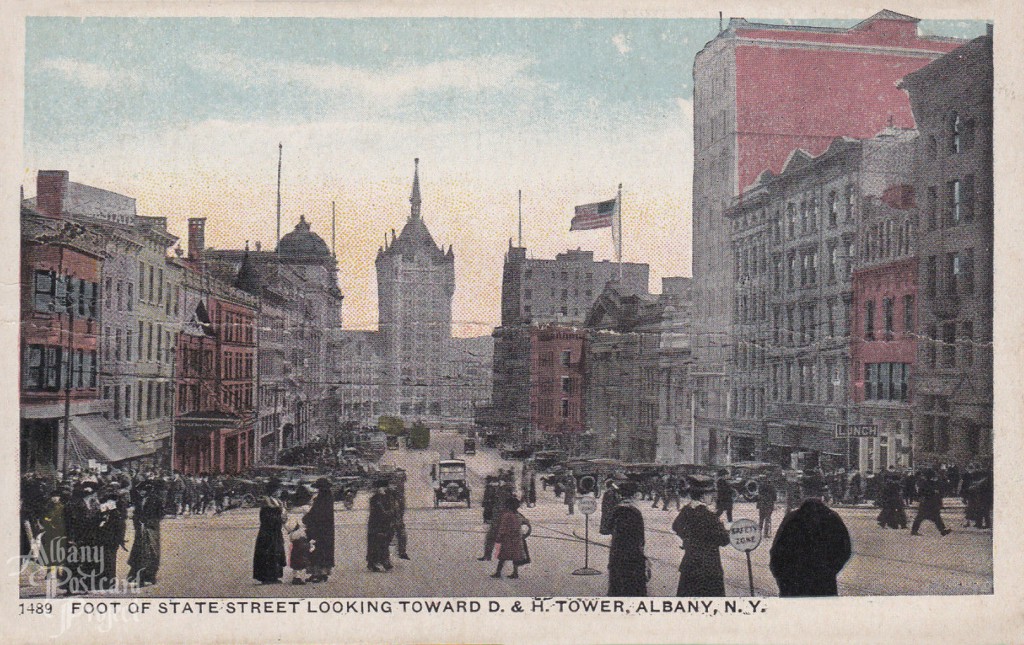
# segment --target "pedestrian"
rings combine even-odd
[[[861,500],[863,477],[859,471],[855,471],[850,474],[849,491],[849,496],[852,504],[858,504]]]
[[[946,527],[941,517],[942,496],[938,481],[933,470],[929,468],[924,470],[917,484],[917,491],[920,501],[917,514],[911,527],[911,535],[920,535],[919,530],[921,523],[925,520],[929,520],[934,523],[942,536],[947,535],[953,531]]]
[[[382,572],[391,570],[393,566],[390,560],[389,547],[392,538],[394,527],[393,506],[389,498],[388,489],[389,483],[387,479],[378,479],[375,484],[376,489],[369,501],[369,515],[367,529],[367,567],[370,572]]]
[[[66,546],[67,538],[65,522],[65,503],[70,497],[71,490],[62,484],[60,488],[54,487],[40,517],[38,529],[39,557],[40,564],[44,567],[48,597],[52,595],[54,587],[64,574],[64,561],[62,556]]]
[[[307,580],[302,577],[309,566],[310,544],[304,521],[312,495],[304,485],[300,485],[292,497],[293,520],[285,526],[290,540],[289,557],[289,565],[293,572],[291,584],[296,585],[305,585]]]
[[[569,471],[565,479],[565,484],[564,499],[565,503],[568,508],[568,515],[573,515],[574,513],[575,498],[577,490],[577,482],[572,471]]]
[[[527,488],[525,500],[527,506],[531,508],[535,507],[537,502],[536,479],[536,474],[532,469],[529,475],[529,479],[527,483]]]
[[[681,505],[679,487],[679,483],[674,476],[666,476],[665,491],[662,511],[668,511],[669,502],[674,500],[675,508],[679,512]]]
[[[727,521],[731,523],[733,520],[733,503],[734,491],[728,479],[728,469],[720,469],[718,472],[718,477],[715,482],[716,494],[716,516],[720,518],[725,512]]]
[[[140,587],[155,584],[160,565],[161,555],[160,525],[164,514],[166,493],[163,480],[154,477],[140,481],[134,488],[137,490],[133,512],[134,538],[128,561],[129,568],[128,579],[135,582]]]
[[[641,512],[634,503],[637,487],[633,481],[624,481],[619,486],[620,499],[611,517],[611,541],[608,564],[608,595],[619,597],[641,597],[647,595],[647,562],[644,554],[645,538],[644,521]]]
[[[334,499],[331,483],[327,478],[322,477],[313,484],[317,492],[308,511],[302,518],[310,548],[309,567],[309,583],[326,582],[335,564],[335,546]]]
[[[491,578],[501,578],[501,573],[505,562],[512,562],[513,571],[507,578],[514,579],[519,577],[518,573],[519,567],[530,562],[528,551],[526,544],[526,538],[532,529],[530,521],[519,512],[520,502],[515,496],[510,496],[505,501],[505,508],[495,523],[497,527],[495,539],[498,551],[498,561],[497,568]]]
[[[105,488],[100,498],[99,535],[99,540],[103,550],[97,585],[100,590],[113,589],[116,585],[117,575],[116,575],[118,548],[124,548],[127,522],[127,509],[119,503],[120,499],[119,488],[116,484],[112,484]]]
[[[404,476],[397,478],[389,488],[395,519],[395,536],[397,544],[397,554],[400,559],[409,560],[410,558],[407,552],[407,533],[404,521],[404,514],[406,507],[405,487]]]
[[[715,482],[706,477],[692,476],[689,483],[690,504],[682,508],[672,525],[672,529],[680,538],[685,552],[679,567],[680,576],[676,595],[686,597],[725,597],[724,576],[720,553],[720,548],[730,543],[729,533],[720,519],[706,506],[705,499],[715,488]]]
[[[788,514],[780,524],[770,551],[770,569],[777,582],[781,597],[808,596],[838,596],[836,578],[850,557],[852,549],[848,530],[839,515],[825,505],[821,498],[825,484],[817,474],[803,476],[800,483],[805,499],[799,508]]]
[[[901,488],[899,480],[890,472],[884,471],[878,475],[880,480],[878,503],[881,509],[877,519],[878,526],[884,528],[905,529],[907,524],[905,511],[903,506]]]
[[[66,527],[68,539],[68,554],[66,564],[66,579],[62,581],[65,592],[69,595],[81,594],[97,590],[88,588],[100,575],[102,546],[100,536],[100,504],[97,494],[98,482],[94,479],[84,479],[75,486],[70,505],[66,509]]]
[[[758,481],[758,487],[756,503],[759,518],[758,523],[762,536],[766,538],[771,536],[772,518],[773,511],[778,498],[777,491],[774,485],[767,476],[762,476]]]
[[[485,479],[485,484],[482,505],[483,521],[486,523],[491,523],[496,514],[496,510],[501,508],[496,506],[497,496],[499,485],[497,477],[493,475],[487,475]]]
[[[252,577],[262,584],[280,584],[286,562],[283,532],[283,528],[288,516],[284,503],[280,498],[280,481],[272,477],[266,487],[266,493],[261,502],[259,517],[260,523],[254,550],[253,559]]]
[[[611,521],[612,515],[619,501],[619,497],[614,479],[608,479],[605,483],[606,489],[601,502],[601,512],[599,526],[599,533],[603,535],[611,535]]]

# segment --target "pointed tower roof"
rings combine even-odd
[[[419,158],[414,158],[414,174],[412,190],[410,198],[411,210],[410,219],[420,219],[421,199],[418,172],[418,166]]]
[[[235,282],[236,287],[254,295],[259,295],[261,288],[261,276],[250,256],[248,243],[247,241],[245,252]]]

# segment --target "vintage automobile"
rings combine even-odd
[[[735,497],[741,497],[747,501],[753,501],[757,499],[760,478],[765,477],[769,479],[780,492],[784,489],[785,477],[782,469],[779,465],[767,462],[752,462],[735,462],[729,467],[730,473],[729,481],[735,492]]]
[[[469,455],[476,455],[476,440],[473,438],[465,438],[463,444],[463,450],[464,454]]]
[[[434,505],[436,509],[443,503],[466,503],[467,508],[471,508],[471,490],[468,483],[466,465],[465,460],[453,459],[439,461],[436,465],[436,479],[434,483]]]

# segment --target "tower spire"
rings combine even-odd
[[[418,166],[419,158],[414,158],[414,176],[411,197],[410,196],[411,212],[410,219],[420,219],[420,213],[421,201],[418,172]]]

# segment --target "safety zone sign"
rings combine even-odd
[[[736,550],[743,552],[749,552],[755,550],[761,542],[762,538],[760,529],[758,525],[755,521],[748,519],[738,519],[730,525],[729,529],[730,543]]]

